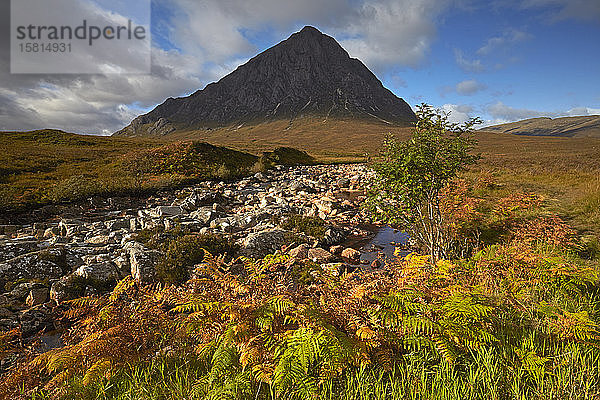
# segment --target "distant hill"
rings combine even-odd
[[[322,33],[315,28],[307,26],[287,39],[256,56],[217,82],[211,84],[187,97],[170,98],[150,112],[134,119],[131,124],[115,134],[129,136],[163,136],[175,133],[196,131],[201,136],[203,132],[230,127],[251,126],[274,121],[287,121],[291,124],[300,119],[308,117],[317,117],[322,121],[338,119],[347,119],[367,121],[399,126],[408,126],[416,120],[416,116],[408,104],[383,86],[374,74],[358,59],[350,58],[348,54],[333,38]],[[293,131],[287,130],[285,134],[292,135]]]
[[[540,118],[535,118],[509,123],[482,128],[481,131],[515,134],[516,135],[541,136],[581,137],[600,138],[600,115],[592,116],[566,117],[553,119],[544,117]]]

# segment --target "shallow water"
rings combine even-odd
[[[404,250],[409,235],[386,225],[383,226],[371,226],[368,230],[373,231],[372,235],[362,239],[353,241],[349,246],[358,249],[361,253],[361,263],[367,264],[378,258],[384,260],[388,260],[393,259],[398,256],[403,257],[411,252],[408,250]],[[394,255],[396,248],[400,248],[398,255]]]
[[[43,334],[40,338],[41,342],[41,348],[39,349],[42,353],[53,349],[58,348],[63,346],[63,340],[62,342],[61,332],[57,331],[54,331]]]

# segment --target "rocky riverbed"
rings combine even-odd
[[[138,281],[144,283],[155,281],[155,265],[162,255],[159,251],[147,248],[136,239],[136,233],[157,227],[167,230],[177,227],[193,233],[203,234],[216,233],[225,235],[238,245],[240,255],[258,258],[282,249],[295,258],[310,258],[337,273],[364,268],[378,268],[382,262],[379,252],[386,244],[374,243],[375,256],[364,257],[356,248],[365,248],[365,239],[374,234],[374,228],[364,228],[369,221],[358,205],[364,197],[363,190],[372,173],[365,165],[281,167],[234,182],[208,181],[173,192],[155,195],[139,201],[90,200],[89,204],[44,221],[20,225],[0,225],[0,321],[1,331],[20,327],[25,337],[57,328],[53,314],[63,301],[79,296],[95,294],[108,289],[118,280],[130,274]],[[284,229],[280,222],[290,215],[318,217],[324,221],[323,232],[318,238]],[[288,242],[291,234],[305,238],[297,244]]]

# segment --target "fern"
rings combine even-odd
[[[213,382],[217,379],[222,378],[223,375],[229,372],[229,369],[235,367],[238,363],[238,355],[236,349],[232,346],[228,344],[222,343],[215,351],[212,358],[212,366],[209,375],[209,382]]]
[[[96,382],[101,378],[104,377],[111,368],[112,364],[110,360],[106,359],[100,359],[91,366],[85,373],[82,382],[85,387]]]

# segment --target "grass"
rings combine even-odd
[[[20,361],[0,385],[0,397],[22,398],[87,399],[312,399],[596,399],[600,394],[600,259],[582,251],[582,239],[563,220],[547,216],[540,196],[512,193],[498,199],[485,194],[498,186],[482,176],[482,182],[460,187],[458,203],[476,204],[458,212],[465,216],[454,221],[462,227],[496,229],[500,232],[467,257],[430,263],[429,257],[413,253],[385,269],[335,275],[319,265],[277,253],[261,259],[206,257],[202,249],[211,244],[215,255],[229,251],[202,236],[192,237],[179,229],[163,232],[157,230],[141,231],[137,238],[148,246],[165,250],[172,265],[190,267],[195,264],[195,278],[179,286],[138,286],[131,277],[123,279],[110,294],[73,300],[65,315],[73,322],[63,347],[41,354],[19,347],[18,332],[0,335],[0,350]],[[319,221],[295,219],[294,228],[320,226]],[[487,195],[481,202],[470,202],[469,195]]]
[[[556,374],[549,374],[533,385],[526,383],[529,373],[526,369],[508,370],[502,364],[502,357],[493,350],[481,352],[475,356],[475,362],[464,365],[455,365],[443,362],[435,366],[430,365],[418,355],[409,355],[389,372],[375,367],[359,368],[350,368],[342,377],[329,381],[318,394],[318,399],[339,400],[386,400],[401,399],[422,400],[477,399],[486,400],[519,399],[544,400],[548,399],[575,400],[596,399],[600,394],[600,384],[597,372],[600,368],[600,358],[598,352],[578,345],[558,345],[553,352],[560,355],[561,371]],[[126,368],[113,378],[103,380],[90,387],[81,386],[79,394],[75,399],[95,398],[100,400],[109,399],[121,400],[130,399],[205,399],[199,384],[209,372],[204,364],[195,359],[159,358],[149,363]],[[299,398],[293,395],[274,397],[267,385],[256,384],[245,393],[238,393],[237,399],[257,399],[266,400]],[[31,399],[43,399],[48,397],[40,395]]]
[[[295,165],[314,161],[308,154],[291,148],[276,148],[259,156],[197,141],[191,141],[167,143],[149,139],[132,139],[77,135],[55,130],[42,130],[30,132],[0,132],[0,215],[44,205],[84,200],[93,196],[142,195],[164,188],[171,188],[207,179],[229,179],[264,170],[276,164]]]
[[[279,147],[271,151],[263,153],[260,162],[264,165],[270,166],[273,165],[295,166],[302,165],[308,165],[315,164],[316,160],[306,152],[289,147]]]
[[[135,240],[149,248],[159,250],[165,254],[156,266],[157,276],[160,282],[170,284],[179,284],[189,279],[190,270],[193,270],[193,266],[203,261],[207,252],[216,255],[227,255],[229,259],[235,256],[238,249],[229,239],[223,236],[214,234],[192,234],[178,225],[174,228],[166,231],[161,227],[141,230],[135,233]]]
[[[478,150],[482,156],[480,163],[472,170],[472,174],[491,174],[502,189],[497,191],[531,191],[545,195],[550,210],[558,213],[582,232],[600,235],[600,219],[597,203],[600,193],[598,178],[600,174],[600,138],[569,138],[520,136],[482,131],[475,134],[479,142]],[[288,121],[273,121],[239,127],[228,127],[203,131],[184,131],[175,133],[172,139],[185,140],[199,138],[213,144],[225,145],[231,148],[256,154],[266,150],[289,146],[308,152],[319,162],[331,163],[346,162],[364,162],[368,155],[376,155],[383,139],[388,132],[402,140],[409,136],[410,128],[376,122],[333,119],[326,120],[307,117]]]
[[[375,121],[362,121],[339,119],[327,119],[307,117],[292,120],[280,120],[265,122],[255,125],[247,125],[240,127],[227,127],[202,131],[182,131],[174,133],[173,140],[188,140],[200,137],[208,143],[225,145],[231,148],[256,153],[281,147],[290,147],[305,151],[321,162],[361,162],[365,160],[366,153],[374,153],[388,131],[403,136],[408,136],[410,128],[382,123]]]
[[[54,130],[42,130],[30,132],[8,132],[0,133],[0,165],[4,166],[0,171],[0,211],[17,210],[67,200],[75,200],[83,197],[101,193],[127,191],[131,179],[116,171],[111,171],[111,163],[134,149],[144,149],[159,145],[156,141],[148,140],[117,139],[77,135]]]

